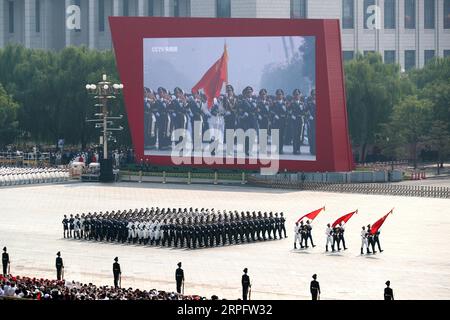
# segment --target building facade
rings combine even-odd
[[[340,20],[344,60],[352,59],[358,51],[363,53],[379,52],[386,63],[398,62],[406,70],[422,66],[434,56],[450,56],[450,0],[0,0],[0,48],[10,43],[19,43],[26,47],[58,50],[71,45],[79,46],[83,45],[93,49],[111,49],[112,45],[107,16],[224,17],[241,18],[301,18],[312,19],[331,18]]]

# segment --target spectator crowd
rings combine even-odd
[[[0,299],[18,299],[41,300],[63,300],[67,301],[74,300],[210,300],[206,298],[196,295],[184,295],[173,292],[168,292],[154,289],[148,290],[144,290],[128,288],[117,288],[106,286],[97,286],[91,283],[87,284],[76,282],[62,281],[37,278],[14,276],[10,275],[5,277],[0,274]],[[218,299],[217,296],[212,296],[211,299]]]

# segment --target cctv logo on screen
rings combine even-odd
[[[155,46],[151,48],[151,49],[153,53],[165,53],[167,52],[174,53],[178,52],[178,46]]]

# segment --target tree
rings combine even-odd
[[[18,127],[17,114],[19,110],[19,104],[14,101],[11,95],[8,94],[0,83],[0,146],[3,146],[12,143],[18,134],[19,132]]]
[[[395,105],[390,121],[390,124],[394,139],[397,143],[402,143],[409,148],[409,152],[415,168],[417,167],[418,144],[425,141],[425,135],[428,131],[430,120],[432,113],[432,105],[430,101],[421,99],[414,95],[410,95],[403,99],[399,104]]]
[[[412,91],[412,87],[408,82],[401,78],[400,69],[398,65],[390,64],[383,64],[380,54],[369,54],[364,56],[359,53],[355,59],[346,63],[345,68],[347,106],[349,122],[349,128],[352,144],[359,147],[359,161],[364,162],[368,145],[374,143],[383,123],[387,123],[392,112],[393,106],[407,93]]]
[[[67,144],[80,144],[83,148],[89,143],[98,141],[98,133],[91,123],[86,123],[85,119],[90,118],[92,114],[98,111],[94,106],[95,100],[88,96],[85,87],[86,83],[95,83],[101,79],[101,75],[105,73],[112,79],[119,81],[113,51],[102,51],[90,50],[84,47],[68,47],[58,52],[33,49],[26,49],[21,46],[7,46],[0,50],[0,81],[21,107],[18,113],[19,129],[32,138],[32,142],[47,143],[55,144],[58,138],[64,138]],[[118,141],[123,145],[130,145],[130,137],[126,120],[120,123],[126,129],[117,134]],[[116,113],[125,114],[124,105],[121,98],[112,106]]]
[[[441,120],[437,120],[432,123],[430,131],[425,140],[428,146],[432,151],[436,151],[437,155],[437,174],[441,173],[440,172],[440,168],[442,168],[444,160],[446,160],[448,155],[450,154],[450,134],[448,128],[448,124]]]

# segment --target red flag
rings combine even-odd
[[[223,54],[220,59],[215,62],[192,89],[192,93],[196,93],[202,88],[208,100],[208,108],[211,108],[213,103],[213,99],[219,96],[223,83],[228,81],[228,74],[227,69],[228,57],[227,48],[225,44]]]
[[[390,214],[394,211],[393,210],[392,208],[387,214],[374,223],[371,227],[371,233],[372,235],[376,233],[382,225],[388,216]]]
[[[351,212],[337,219],[332,225],[333,229],[336,225],[342,224],[340,223],[342,222],[346,223],[352,216],[358,212],[358,210]]]
[[[317,216],[322,210],[325,210],[325,206],[321,208],[311,212],[303,216],[296,221],[299,222],[302,220],[302,219],[306,217],[307,218],[311,220],[314,220]]]

